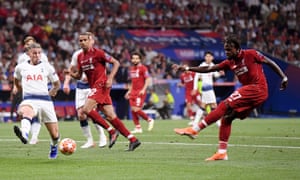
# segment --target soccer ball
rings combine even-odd
[[[65,138],[61,140],[59,144],[59,150],[62,154],[67,155],[69,155],[73,154],[76,150],[76,144],[75,140],[74,140],[70,138]]]

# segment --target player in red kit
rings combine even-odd
[[[146,96],[146,92],[147,88],[151,81],[149,73],[147,67],[141,63],[141,55],[136,52],[131,55],[131,62],[133,66],[130,67],[130,77],[131,83],[129,84],[129,88],[125,96],[126,99],[129,99],[129,103],[130,103],[133,122],[135,126],[135,129],[130,133],[142,133],[142,129],[140,124],[139,121],[139,117],[141,117],[148,122],[148,131],[152,131],[154,124],[154,120],[148,116],[145,112],[141,111],[144,104]]]
[[[238,41],[234,36],[229,36],[225,39],[224,48],[227,59],[219,64],[213,66],[199,67],[193,67],[173,65],[173,68],[187,71],[191,71],[203,73],[224,70],[229,70],[233,71],[242,85],[242,87],[233,92],[229,97],[220,103],[218,107],[206,116],[200,123],[188,128],[178,129],[173,129],[177,134],[189,136],[191,138],[195,138],[199,132],[220,119],[221,119],[221,125],[219,129],[219,144],[218,151],[212,156],[206,159],[206,161],[223,160],[228,160],[227,151],[228,142],[231,132],[231,127],[232,121],[236,118],[245,119],[253,109],[261,105],[268,97],[268,87],[264,72],[263,71],[263,64],[267,65],[282,78],[280,90],[283,90],[287,87],[288,81],[287,77],[276,63],[270,59],[264,56],[255,50],[251,49],[246,50],[242,50]]]
[[[200,107],[201,103],[201,96],[199,92],[197,92],[193,91],[194,82],[195,72],[188,71],[184,71],[186,72],[181,73],[180,77],[180,81],[179,85],[185,87],[185,99],[187,114],[189,117],[191,121],[193,121],[195,113],[192,106],[195,104]]]
[[[130,143],[127,151],[132,151],[136,148],[141,144],[139,140],[132,134],[128,130],[117,116],[114,109],[110,95],[111,86],[112,86],[113,79],[120,65],[118,61],[100,49],[89,46],[92,37],[90,33],[81,33],[79,36],[79,43],[83,51],[78,56],[77,63],[78,69],[73,69],[69,72],[72,77],[76,79],[80,79],[83,72],[86,74],[89,85],[90,85],[91,91],[83,107],[83,112],[85,113],[92,119],[98,123],[109,132],[110,136],[109,148],[111,148],[115,143],[118,136],[118,131],[122,134],[125,138],[129,139]],[[107,120],[113,125],[114,129],[102,118],[96,110],[98,107],[105,115]],[[112,64],[111,74],[107,75],[106,70],[106,63]]]

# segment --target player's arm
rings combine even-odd
[[[202,66],[190,67],[186,65],[179,65],[175,64],[171,66],[173,67],[172,68],[176,70],[191,71],[200,73],[204,73],[217,71],[221,70],[218,65],[208,66]]]
[[[193,82],[193,89],[192,93],[193,95],[196,94],[197,91],[199,91],[198,87],[199,83],[200,74],[199,73],[195,73],[194,79]]]
[[[57,81],[52,82],[52,86],[50,90],[49,91],[49,95],[53,97],[56,96],[57,93],[60,88],[60,81],[59,80]]]
[[[82,71],[80,67],[79,70],[77,67],[73,66],[72,65],[69,69],[65,69],[64,72],[65,75],[71,75],[69,76],[75,79],[80,80],[82,75]]]
[[[150,85],[151,81],[151,77],[149,76],[145,79],[145,83],[143,87],[140,92],[141,95],[145,94],[148,86]]]
[[[22,86],[20,84],[20,80],[14,77],[13,82],[13,93],[16,94],[18,92],[22,91]]]
[[[125,97],[124,95],[125,99],[129,99],[129,95],[130,95],[132,89],[132,85],[131,81],[127,83],[128,90],[125,95]]]
[[[271,67],[274,72],[275,72],[282,78],[280,90],[282,90],[286,89],[288,83],[288,79],[287,77],[281,69],[274,61],[267,57],[265,57],[263,61],[266,64],[270,67]]]
[[[106,87],[111,87],[112,85],[112,83],[116,74],[118,70],[120,65],[119,61],[112,57],[111,58],[110,64],[111,63],[113,65],[110,73],[108,76],[107,82],[106,83]]]
[[[69,74],[65,74],[65,77],[63,85],[63,92],[67,94],[71,93],[70,92],[70,87],[71,75]],[[70,72],[70,67],[69,70]]]

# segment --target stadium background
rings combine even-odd
[[[169,87],[176,98],[176,104],[174,114],[182,115],[184,103],[184,89],[176,87],[178,73],[172,72],[167,64],[171,62],[179,63],[183,60],[189,61],[191,65],[198,65],[202,61],[203,53],[207,50],[213,51],[217,62],[224,59],[224,55],[222,43],[222,37],[228,33],[234,33],[240,36],[244,48],[255,48],[275,60],[282,68],[289,77],[289,85],[286,91],[280,93],[279,88],[280,79],[269,69],[265,68],[269,84],[269,98],[259,110],[261,115],[299,116],[300,111],[299,94],[300,86],[297,80],[300,73],[300,31],[299,27],[300,17],[300,0],[278,1],[273,0],[267,1],[245,1],[241,0],[207,1],[170,0],[162,1],[131,0],[115,1],[110,0],[102,1],[88,0],[68,1],[27,0],[29,1],[0,1],[0,43],[1,71],[0,86],[1,108],[3,112],[9,111],[11,98],[10,93],[13,72],[18,54],[22,52],[22,40],[27,35],[32,35],[41,43],[50,61],[55,67],[63,82],[63,75],[62,70],[67,67],[72,53],[78,46],[77,39],[79,31],[91,31],[95,33],[98,39],[96,45],[102,48],[120,60],[122,67],[126,69],[129,64],[131,50],[138,50],[145,55],[144,63],[148,66],[153,79],[153,85],[160,95],[165,87]],[[125,118],[128,111],[123,107],[128,106],[123,97],[126,89],[122,76],[117,76],[112,92],[112,96],[119,116]],[[219,101],[227,96],[236,87],[232,74],[228,73],[215,86]],[[74,90],[69,96],[60,91],[55,100],[58,113],[63,111],[64,115],[74,112],[60,107],[73,107]]]

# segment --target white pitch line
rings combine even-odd
[[[254,145],[240,144],[229,144],[230,147],[245,147],[260,148],[264,148],[281,149],[300,149],[300,147],[294,146],[285,146],[267,145],[258,145],[252,144]],[[142,144],[149,144],[166,145],[174,145],[191,146],[218,146],[218,144],[213,144],[195,143],[191,143],[169,142],[142,142]],[[0,139],[0,142],[11,142],[20,141],[19,139]],[[117,141],[117,143],[127,144],[129,142],[127,141]],[[39,141],[43,142],[47,142],[50,140],[43,139],[39,139]],[[82,143],[86,141],[75,141]]]

